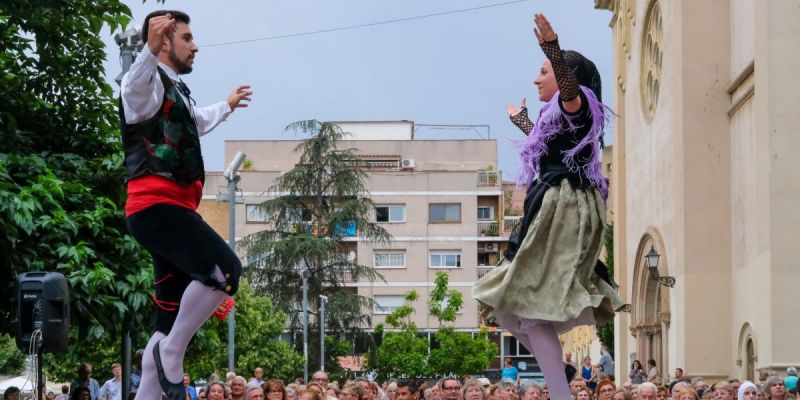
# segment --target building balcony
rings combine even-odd
[[[342,272],[339,274],[339,278],[340,282],[345,284],[352,283],[356,283],[359,281],[358,280],[354,275],[352,271],[345,271],[347,272]]]
[[[503,229],[505,233],[510,233],[514,231],[520,223],[522,219],[522,216],[505,216],[503,222]]]
[[[488,273],[493,267],[494,266],[478,266],[477,271],[477,279],[480,279]]]
[[[494,171],[479,170],[477,173],[477,182],[478,186],[497,186],[500,181],[500,177],[498,171]]]
[[[479,236],[486,237],[496,237],[500,236],[499,233],[499,223],[495,221],[479,221],[477,224]]]

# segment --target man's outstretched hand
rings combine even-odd
[[[249,90],[252,87],[249,85],[238,85],[234,90],[227,98],[227,102],[230,107],[231,111],[234,111],[238,108],[243,108],[248,107],[253,92]]]

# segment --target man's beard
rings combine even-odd
[[[174,65],[177,70],[176,72],[179,74],[187,74],[192,72],[192,66],[187,64],[187,63],[180,60],[172,49],[171,49],[168,55],[170,62]]]

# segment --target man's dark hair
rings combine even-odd
[[[399,379],[396,384],[398,388],[404,387],[408,387],[410,392],[413,394],[418,392],[419,388],[415,382],[409,379]]]
[[[149,20],[154,17],[170,14],[175,21],[190,24],[190,17],[185,13],[181,11],[173,10],[158,10],[152,12],[147,15],[143,23],[141,32],[142,40],[146,43],[148,38]]]
[[[677,369],[676,367],[676,370],[682,372],[680,373],[684,373],[684,370],[683,369],[678,367]]]
[[[453,376],[449,376],[442,379],[441,380],[441,387],[443,390],[446,381],[454,381],[461,385],[461,382],[457,377]]]

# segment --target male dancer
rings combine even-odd
[[[162,10],[151,13],[145,19],[141,35],[147,46],[122,79],[120,115],[127,173],[128,197],[126,204],[126,218],[131,235],[153,256],[156,315],[156,330],[147,345],[143,356],[141,383],[136,395],[137,400],[158,400],[163,390],[169,400],[185,400],[186,392],[182,382],[184,354],[191,338],[222,302],[237,291],[241,268],[240,260],[219,235],[212,230],[195,211],[201,197],[205,171],[198,137],[210,131],[236,109],[247,106],[252,94],[247,85],[237,86],[225,101],[201,108],[195,107],[189,91],[178,75],[191,73],[195,55],[198,51],[189,26],[189,16],[183,12]]]

